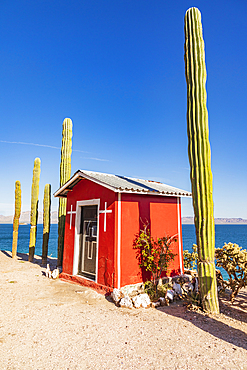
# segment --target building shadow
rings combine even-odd
[[[215,337],[231,344],[237,347],[247,350],[247,334],[243,331],[235,328],[229,324],[223,323],[221,318],[217,319],[217,315],[215,316],[211,315],[209,316],[199,312],[195,311],[188,311],[181,301],[180,303],[171,304],[170,306],[166,307],[162,307],[158,308],[159,311],[175,317],[180,318],[192,324],[196,327],[210,334]],[[235,313],[235,309],[232,307],[230,311],[228,308],[228,318],[234,318]],[[246,311],[241,317],[247,316]],[[222,301],[220,304],[222,314]],[[239,321],[243,321],[242,319]]]
[[[240,290],[233,304],[230,300],[230,295],[231,291],[227,288],[225,293],[221,294],[220,299],[220,312],[224,314],[224,315],[239,321],[247,323],[247,290]]]

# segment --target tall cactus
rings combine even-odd
[[[71,164],[72,142],[72,120],[66,117],[63,122],[62,143],[61,151],[60,174],[60,187],[64,185],[69,179],[71,174]],[[67,199],[63,198],[59,198],[59,207],[58,230],[58,253],[57,264],[59,267],[62,266],[63,257],[64,241],[65,220],[66,216],[66,211]]]
[[[17,248],[18,236],[19,220],[21,212],[21,186],[20,181],[17,180],[15,183],[15,213],[13,223],[13,233],[12,252],[12,258],[15,258],[17,254]]]
[[[190,175],[192,186],[192,192],[198,252],[198,271],[201,299],[204,310],[215,313],[219,312],[214,256],[215,252],[215,237],[213,207],[213,190],[211,166],[211,155],[209,139],[208,119],[208,115],[206,103],[207,97],[205,83],[206,85],[206,73],[204,43],[202,31],[201,14],[197,8],[189,8],[185,15],[185,72],[187,84],[187,121],[188,143],[188,150],[190,165]]]
[[[38,209],[39,184],[40,176],[40,167],[41,161],[39,158],[35,158],[34,164],[33,175],[32,185],[31,200],[31,207],[30,222],[31,226],[30,231],[29,254],[29,258],[28,259],[31,263],[33,260],[35,250],[36,238],[37,227]]]
[[[46,184],[44,190],[43,209],[43,235],[42,254],[42,264],[46,264],[47,262],[48,247],[50,228],[50,218],[51,198],[51,186],[50,184]]]

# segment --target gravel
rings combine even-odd
[[[221,299],[221,315],[208,315],[195,311],[188,311],[181,301],[166,307],[155,309],[127,309],[116,307],[111,300],[88,288],[62,281],[49,279],[45,275],[45,268],[41,266],[41,259],[35,255],[34,263],[27,262],[27,255],[19,254],[16,260],[12,260],[10,252],[0,251],[0,277],[1,291],[0,314],[0,369],[36,370],[49,369],[55,370],[72,369],[156,369],[190,369],[247,369],[247,290],[242,290],[234,306],[228,300],[229,293]],[[55,268],[55,260],[49,259],[50,266]]]

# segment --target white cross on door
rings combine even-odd
[[[66,213],[70,215],[70,228],[71,230],[72,222],[72,215],[77,213],[75,212],[77,211],[73,211],[72,208],[73,210],[73,206],[71,205],[71,211],[69,211]]]
[[[104,232],[106,232],[106,214],[108,213],[112,213],[112,210],[107,210],[107,202],[105,202],[105,209],[103,210],[99,210],[100,215],[101,214],[103,213],[104,215]]]

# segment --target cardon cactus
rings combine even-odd
[[[219,312],[214,256],[215,252],[215,237],[213,207],[213,190],[211,166],[211,155],[209,139],[208,116],[206,101],[207,97],[205,83],[206,85],[206,73],[204,43],[202,31],[201,14],[197,8],[191,8],[187,10],[185,17],[185,72],[187,84],[187,121],[188,143],[188,150],[190,165],[190,175],[192,187],[192,192],[198,252],[198,273],[200,288],[201,299],[204,310],[215,313]]]
[[[43,208],[43,235],[42,254],[42,264],[46,264],[47,262],[48,247],[50,228],[50,219],[51,199],[51,185],[46,183],[44,191]]]
[[[29,254],[29,261],[32,262],[33,260],[35,250],[36,238],[37,225],[38,211],[38,201],[39,191],[40,169],[41,161],[39,158],[35,158],[34,164],[33,175],[32,185],[31,200],[31,204],[30,225],[31,225],[30,232]]]
[[[12,258],[15,258],[17,254],[17,246],[18,238],[19,220],[21,212],[21,186],[20,181],[16,181],[15,184],[15,213],[13,223],[13,233],[12,252]]]
[[[63,122],[62,143],[61,151],[60,174],[60,187],[64,185],[69,179],[71,174],[71,164],[72,142],[72,120],[66,117]],[[62,267],[64,240],[65,221],[66,215],[66,211],[67,199],[59,198],[59,206],[58,229],[58,252],[57,265]]]

